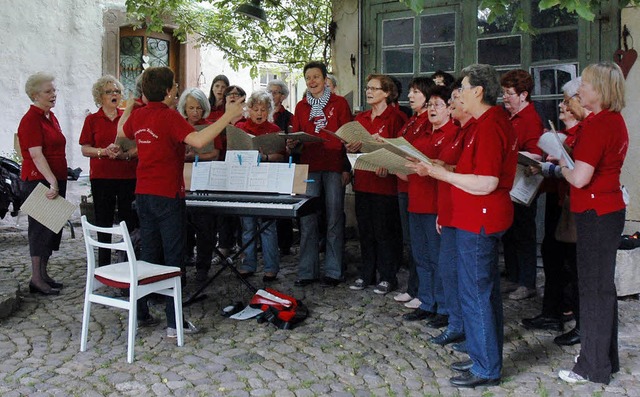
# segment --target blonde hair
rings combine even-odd
[[[25,91],[29,98],[33,101],[36,94],[40,92],[42,84],[56,80],[53,75],[43,72],[38,72],[28,77],[25,86]]]
[[[120,90],[122,95],[124,92],[124,87],[121,82],[111,75],[104,75],[97,80],[92,87],[92,93],[94,101],[97,107],[101,107],[102,103],[102,96],[104,87],[108,84],[112,83],[116,85],[118,90]]]
[[[612,62],[607,61],[589,65],[582,71],[582,81],[590,83],[596,92],[600,94],[601,105],[602,109],[607,109],[616,112],[620,112],[625,106],[625,80],[622,71],[618,65]]]

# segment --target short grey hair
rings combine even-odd
[[[25,84],[25,91],[29,98],[33,101],[36,94],[40,92],[42,84],[54,81],[55,77],[53,75],[43,72],[38,72],[30,76],[29,76]]]
[[[92,93],[95,105],[101,108],[102,102],[101,97],[104,92],[104,87],[108,84],[112,83],[116,85],[118,89],[123,93],[124,91],[124,87],[121,82],[111,75],[104,75],[97,80],[94,84],[92,88]]]
[[[338,86],[338,82],[336,78],[333,74],[328,74],[327,77],[327,79],[331,80],[332,83],[335,88],[339,87]]]
[[[187,118],[186,109],[186,101],[189,96],[195,99],[203,110],[203,115],[202,117],[206,119],[209,115],[211,111],[211,107],[208,99],[205,93],[201,89],[194,87],[185,90],[181,95],[178,102],[177,108],[180,114],[186,119]]]
[[[273,99],[270,93],[264,90],[259,90],[253,92],[247,101],[247,108],[250,108],[258,104],[266,104],[268,111],[268,121],[272,122],[273,118],[274,104]]]
[[[273,80],[268,83],[267,88],[271,87],[272,86],[277,86],[285,97],[288,97],[289,93],[289,90],[287,84],[281,80]]]
[[[498,74],[493,66],[485,64],[472,64],[461,70],[461,78],[468,77],[470,85],[475,87],[479,86],[483,88],[483,95],[482,102],[493,107],[497,104],[497,100],[501,93],[502,88],[499,79]]]
[[[581,77],[576,77],[563,85],[562,88],[563,93],[569,97],[573,97],[578,94],[578,89],[580,86],[582,79]]]

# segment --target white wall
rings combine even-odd
[[[622,182],[630,192],[631,202],[627,209],[626,219],[627,218],[626,232],[630,234],[640,229],[640,174],[639,170],[640,162],[640,111],[640,63],[640,59],[638,59],[628,74],[626,82],[626,106],[622,113],[626,122],[629,133],[630,143],[626,158],[622,176]],[[640,52],[640,8],[627,8],[622,11],[622,25],[627,25],[633,37],[639,40],[639,46],[635,48]],[[633,42],[629,39],[628,44],[631,46]]]
[[[0,97],[0,148],[0,154],[8,153],[13,147],[13,136],[22,117],[31,103],[24,91],[24,85],[29,75],[39,71],[44,71],[55,75],[58,92],[57,104],[53,110],[67,139],[67,161],[72,168],[79,167],[88,173],[88,161],[81,155],[78,143],[79,136],[87,110],[95,111],[91,93],[91,85],[102,74],[102,16],[104,0],[3,0],[0,26],[4,27],[0,40],[1,57],[0,70],[2,93]]]

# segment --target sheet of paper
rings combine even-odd
[[[513,186],[510,193],[512,201],[520,203],[529,206],[535,197],[544,178],[541,174],[539,174],[528,176],[524,173],[527,167],[518,163]]]
[[[409,156],[415,158],[428,164],[432,164],[430,159],[417,149],[413,146],[403,137],[397,138],[381,138],[384,142],[392,145],[385,148],[394,153],[404,157]]]
[[[358,142],[362,143],[361,151],[364,153],[372,152],[383,147],[384,143],[376,141],[375,137],[369,133],[369,131],[357,121],[353,121],[342,125],[335,133],[339,138],[348,143]]]
[[[213,162],[200,162],[196,163],[185,163],[185,170],[188,166],[191,170],[191,181],[190,186],[187,190],[195,191],[200,190],[208,190],[207,188],[209,184],[211,167]]]
[[[390,173],[397,174],[403,174],[408,175],[415,172],[405,166],[408,161],[407,159],[392,152],[386,149],[379,149],[373,152],[360,155],[356,160],[354,168],[374,172],[381,167],[386,168]]]
[[[530,157],[527,153],[523,152],[519,152],[518,155],[518,164],[520,164],[528,166],[535,166],[540,167],[541,162]]]
[[[545,152],[557,159],[563,159],[567,165],[568,168],[573,169],[575,165],[571,157],[567,152],[564,146],[564,141],[566,140],[566,136],[557,132],[552,122],[549,121],[552,131],[542,134],[538,142],[538,146]]]
[[[229,190],[227,185],[229,171],[226,163],[222,161],[215,161],[211,163],[211,169],[209,173],[209,182],[206,190],[220,191],[224,191]]]
[[[39,183],[22,205],[21,210],[25,213],[30,216],[55,233],[58,233],[70,218],[77,207],[59,195],[54,200],[50,200],[45,196],[49,189],[41,183]]]
[[[242,130],[236,127],[232,126],[226,127],[227,143],[227,151],[238,150],[245,151],[254,149],[253,145],[252,140],[253,135],[249,134]]]
[[[255,317],[264,312],[260,309],[258,309],[247,306],[241,311],[229,317],[230,318],[238,320],[246,320]]]
[[[282,138],[287,139],[297,140],[301,142],[322,142],[326,140],[318,135],[308,134],[304,132],[300,131],[300,132],[287,133],[283,132],[278,133]]]
[[[225,162],[230,164],[237,165],[247,165],[256,164],[260,153],[256,150],[227,150],[225,157]]]

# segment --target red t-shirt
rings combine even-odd
[[[371,135],[377,134],[385,138],[395,138],[403,124],[403,120],[398,111],[393,106],[387,106],[384,112],[372,120],[371,115],[372,111],[370,110],[357,114],[355,120],[364,126]],[[372,193],[383,195],[397,195],[396,177],[392,175],[385,177],[378,177],[375,172],[359,170],[354,170],[354,182],[353,191]]]
[[[408,211],[413,213],[432,214],[436,214],[438,207],[437,200],[438,196],[437,189],[437,180],[427,176],[423,177],[416,174],[412,174],[408,176]],[[450,120],[443,126],[433,131],[428,130],[423,134],[412,142],[414,146],[428,157],[434,159],[438,159],[443,146],[457,134],[458,127]]]
[[[537,144],[544,129],[542,122],[532,103],[529,103],[527,106],[510,118],[511,123],[518,139],[518,151],[526,151],[535,154],[542,155],[542,151],[537,145]]]
[[[170,108],[161,102],[149,102],[147,106],[134,111],[124,125],[124,132],[127,137],[136,141],[138,152],[138,159],[136,193],[153,195],[173,198],[184,197],[185,191],[183,173],[185,150],[184,140],[187,135],[195,130],[178,112]]]
[[[321,171],[342,172],[343,168],[343,164],[344,148],[341,141],[326,134],[321,135],[328,140],[318,143],[304,143],[299,161],[304,164],[309,164],[309,171],[314,172]],[[347,102],[343,97],[333,94],[332,93],[323,111],[327,125],[323,127],[330,131],[335,132],[342,125],[352,120],[351,111]],[[311,106],[307,101],[305,96],[296,106],[294,115],[292,119],[292,132],[297,132],[302,131],[309,134],[316,134],[315,129],[317,120],[310,120]]]
[[[212,123],[218,120],[225,112],[225,105],[224,102],[221,106],[212,107],[210,113],[206,119],[208,121]]]
[[[426,111],[419,115],[415,114],[410,118],[408,120],[398,134],[398,136],[404,137],[409,143],[413,143],[418,138],[427,132],[431,131],[431,125],[428,118],[428,112]],[[398,178],[397,182],[398,192],[408,192],[408,182],[402,180]],[[399,108],[398,111],[404,114]]]
[[[49,118],[46,117],[44,111],[36,106],[31,105],[29,109],[20,122],[18,129],[18,135],[23,161],[21,168],[21,178],[26,181],[45,180],[45,178],[38,170],[33,161],[29,152],[29,148],[36,147],[42,147],[42,152],[47,161],[50,168],[57,180],[67,180],[67,165],[65,151],[66,139],[62,132],[58,121],[53,112],[49,111]]]
[[[456,167],[456,173],[498,177],[499,181],[496,190],[486,195],[473,195],[453,186],[451,190],[454,210],[451,223],[453,227],[475,233],[480,233],[483,228],[485,233],[490,234],[503,231],[509,228],[513,220],[513,205],[509,193],[513,184],[516,168],[518,152],[516,135],[502,107],[494,106],[477,119],[475,128],[470,129],[465,136],[463,149]]]
[[[455,165],[457,164],[463,149],[464,138],[467,132],[475,127],[475,119],[471,118],[462,128],[452,129],[450,133],[446,135],[441,148],[438,159],[449,165]],[[451,222],[453,214],[453,209],[451,193],[452,185],[443,181],[437,181],[437,191],[438,195],[437,200],[438,223],[442,226],[451,227]]]
[[[570,186],[570,203],[572,212],[579,213],[589,210],[594,209],[598,215],[602,215],[620,210],[625,208],[620,187],[620,179],[621,169],[625,158],[629,143],[627,128],[621,113],[603,110],[592,117],[585,119],[581,129],[576,137],[573,155],[575,161],[582,161],[594,167],[594,172],[589,184],[580,189]]]
[[[250,119],[247,119],[237,123],[236,126],[246,132],[255,136],[271,133],[279,132],[282,130],[275,124],[267,121],[257,124]],[[282,149],[272,153],[285,154],[286,150],[285,145],[285,141],[286,140],[282,139]]]
[[[117,111],[117,117],[112,121],[107,117],[101,107],[98,111],[87,116],[84,123],[79,140],[79,145],[88,145],[98,148],[106,148],[115,141],[118,123],[123,111],[119,109]],[[127,161],[112,159],[105,155],[100,158],[94,157],[90,158],[90,179],[135,179],[136,175],[137,159]]]

